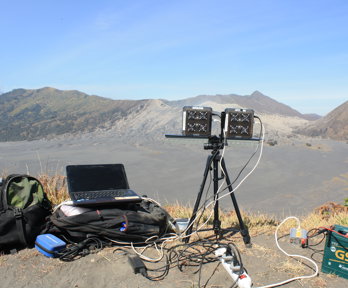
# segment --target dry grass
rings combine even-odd
[[[326,288],[327,286],[327,281],[326,283],[325,279],[319,277],[317,278],[316,278],[313,280],[315,287],[320,288]]]
[[[307,231],[313,228],[328,227],[334,224],[348,226],[348,214],[344,211],[333,211],[324,217],[316,210],[303,217],[300,217],[301,227],[307,230]],[[269,234],[274,232],[276,228],[280,223],[275,217],[266,214],[249,212],[247,213],[242,211],[242,215],[244,223],[248,228],[251,235]],[[192,213],[192,208],[183,206],[177,205],[168,205],[164,207],[173,218],[190,218]],[[239,223],[235,211],[225,212],[220,211],[219,213],[222,227],[239,227]],[[280,228],[279,233],[281,234],[288,233],[291,227],[296,227],[297,223],[293,220],[289,220]],[[201,218],[200,223],[207,222],[207,225],[212,225],[213,216],[211,215],[211,211],[205,211]]]
[[[275,269],[277,271],[289,273],[291,275],[304,275],[306,272],[306,266],[304,265],[299,265],[299,262],[302,263],[301,261],[296,259],[290,258],[285,258],[287,259],[279,264],[281,265],[276,266]]]
[[[1,253],[0,256],[0,266],[1,266],[5,263],[6,263],[7,258],[6,255],[5,255]]]
[[[348,226],[348,207],[343,205],[330,202],[322,205],[306,216],[300,219],[302,228],[309,230],[315,227],[329,226],[333,224]],[[41,174],[38,178],[43,185],[48,197],[54,206],[55,205],[69,199],[66,183],[66,177],[61,175],[50,176],[46,174]],[[263,233],[273,233],[279,222],[275,217],[266,214],[246,212],[242,211],[243,221],[248,228],[251,234],[257,235]],[[176,204],[163,206],[173,218],[190,218],[192,214],[192,207],[188,207],[180,205]],[[227,212],[220,211],[219,212],[222,227],[238,227],[239,225],[238,219],[234,210]],[[206,223],[208,225],[212,225],[213,217],[214,219],[211,209],[203,212],[203,216],[198,213],[200,217],[200,223]],[[294,227],[294,221],[289,221],[284,224],[280,232],[288,232],[291,227]],[[6,175],[2,173],[1,177],[6,177]]]
[[[0,175],[0,179],[1,178],[5,179],[8,174],[6,171],[2,171]]]
[[[69,199],[69,196],[67,191],[66,182],[66,177],[61,175],[57,175],[51,176],[45,174],[41,174],[38,178],[43,185],[46,193],[51,202],[55,205]]]
[[[266,214],[256,213],[255,214],[242,212],[242,215],[244,223],[247,226],[251,233],[257,234],[264,233],[277,226],[279,223],[274,217]],[[174,205],[169,205],[163,206],[166,210],[172,217],[177,218],[191,218],[193,208],[176,204]],[[224,212],[220,210],[219,213],[219,218],[221,221],[221,225],[224,229],[224,227],[234,227],[239,228],[239,222],[235,211]],[[212,225],[214,216],[211,209],[205,210],[202,216],[198,210],[197,217],[200,219],[199,223],[203,224]]]
[[[190,218],[192,213],[193,208],[184,206],[177,204],[173,204],[175,205],[166,205],[163,207],[172,217],[177,218]]]
[[[348,226],[348,207],[334,203],[327,203],[316,209],[306,216],[300,219],[302,228],[309,230],[316,227],[329,226],[333,224]],[[265,214],[248,212],[248,213],[242,211],[243,221],[248,228],[251,234],[258,235],[264,233],[273,233],[279,222],[275,217]],[[42,183],[49,198],[54,205],[58,204],[65,200],[69,199],[66,184],[66,177],[59,175],[50,176],[43,174],[38,177]],[[177,204],[163,206],[173,218],[191,218],[193,208],[184,206]],[[222,227],[238,227],[239,225],[238,219],[234,210],[227,212],[220,211],[219,212]],[[200,223],[207,223],[207,225],[212,225],[213,216],[211,209],[204,212],[200,219]],[[288,232],[290,228],[294,225],[293,221],[284,224],[280,232]]]
[[[300,219],[301,223],[301,227],[307,230],[309,230],[313,228],[326,227],[332,226],[334,224],[345,226],[348,226],[348,210],[346,206],[331,202],[323,205],[317,208],[309,214],[301,218]],[[290,220],[281,227],[280,232],[289,231],[290,228],[295,227],[293,223],[297,224],[294,220]],[[324,207],[330,207],[330,209],[325,211],[325,213],[322,213]]]

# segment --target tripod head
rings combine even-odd
[[[208,143],[205,143],[204,145],[204,149],[207,150],[211,150],[216,151],[224,148],[225,143],[222,141],[221,137],[217,137],[215,134],[214,136],[210,136],[208,139]]]
[[[208,143],[205,143],[204,145],[204,149],[207,150],[211,150],[216,151],[220,149],[223,149],[226,144],[227,147],[227,139],[225,139],[224,134],[225,121],[226,117],[226,113],[225,112],[221,112],[219,116],[221,120],[220,130],[220,134],[219,137],[215,135],[209,137],[208,139]]]

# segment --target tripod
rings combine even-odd
[[[204,149],[212,149],[211,155],[207,159],[206,165],[203,178],[197,198],[194,207],[193,212],[188,224],[188,228],[186,232],[186,237],[184,242],[188,244],[193,227],[193,223],[196,219],[197,213],[206,182],[206,180],[210,170],[213,170],[213,178],[214,200],[214,211],[213,230],[216,236],[221,238],[224,232],[221,228],[221,222],[219,218],[219,204],[218,197],[219,181],[225,178],[226,182],[230,195],[239,223],[239,229],[235,229],[231,228],[224,230],[235,232],[235,233],[240,232],[243,238],[244,243],[247,247],[251,247],[251,239],[248,230],[243,221],[233,190],[232,185],[227,172],[225,162],[223,157],[220,153],[220,151],[225,145],[222,138],[218,138],[217,136],[209,137],[209,143],[205,144]],[[221,162],[221,176],[219,179],[219,164]],[[210,230],[212,229],[201,230],[202,231]]]

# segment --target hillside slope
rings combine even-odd
[[[136,108],[140,109],[148,100],[133,101],[127,100],[113,100],[96,96],[91,96],[78,91],[63,91],[56,89],[47,87],[36,90],[17,89],[7,93],[0,95],[0,137],[1,141],[8,141],[31,140],[55,136],[67,133],[81,133],[93,131],[97,128],[109,128],[118,120],[127,116],[130,110]]]
[[[333,139],[338,140],[348,140],[348,100],[335,109],[326,115],[326,116],[311,123],[306,126],[295,131],[296,132],[312,137],[321,137]]]

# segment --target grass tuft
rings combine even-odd
[[[58,175],[50,176],[46,174],[41,174],[37,177],[42,184],[49,200],[51,201],[53,205],[56,205],[64,201],[69,199],[69,196],[67,190],[66,181],[66,177],[61,175]]]

